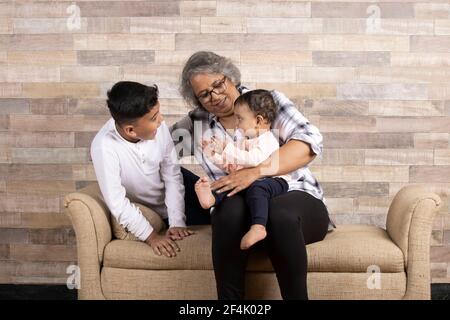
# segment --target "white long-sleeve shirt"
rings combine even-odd
[[[100,130],[95,137],[91,145],[91,155],[97,179],[106,204],[117,221],[142,241],[146,240],[153,230],[153,228],[137,207],[130,202],[137,202],[148,206],[164,218],[168,218],[170,227],[185,227],[184,200],[184,189],[183,180],[172,139],[166,124],[162,122],[153,140],[144,140],[134,143],[125,140],[117,131],[114,119],[111,118]]]

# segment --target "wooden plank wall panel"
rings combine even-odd
[[[272,1],[266,0],[168,1],[41,0],[37,1],[4,1],[0,3],[0,283],[66,283],[66,266],[76,263],[76,239],[68,219],[62,212],[62,197],[96,180],[89,154],[90,144],[96,132],[109,117],[105,102],[106,91],[118,80],[135,80],[150,84],[155,82],[160,86],[162,111],[171,124],[189,111],[178,93],[178,81],[184,61],[196,50],[213,50],[232,59],[242,71],[242,82],[249,87],[281,90],[297,104],[300,111],[321,129],[324,139],[324,155],[312,164],[312,170],[322,184],[330,211],[337,223],[368,223],[384,226],[389,203],[398,190],[411,183],[428,184],[440,189],[444,204],[434,222],[431,249],[432,281],[450,283],[450,4],[445,0],[350,0]]]

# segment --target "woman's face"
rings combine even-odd
[[[234,102],[240,94],[232,82],[221,74],[197,74],[190,79],[191,85],[195,95],[201,104],[208,112],[212,113],[218,117],[225,117],[233,115],[234,111]]]

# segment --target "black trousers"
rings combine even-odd
[[[245,199],[251,218],[251,224],[258,224],[266,226],[268,218],[270,202],[271,199],[287,192],[289,188],[288,183],[283,179],[278,177],[274,178],[269,177],[263,179],[257,180],[251,184],[248,188],[244,190],[240,193]],[[214,192],[214,194],[216,201],[216,206],[225,198],[228,193],[222,193],[218,194]]]
[[[291,191],[276,197],[270,201],[269,214],[267,225],[267,237],[249,250],[240,250],[241,237],[247,232],[251,222],[246,203],[242,194],[237,194],[231,197],[226,197],[214,210],[211,216],[212,232],[212,254],[218,298],[222,300],[235,299],[243,299],[245,291],[245,275],[249,253],[254,250],[266,249],[274,268],[280,288],[283,299],[308,299],[307,286],[307,258],[306,245],[312,243],[323,240],[328,230],[329,216],[326,208],[322,201],[305,192],[299,191]],[[192,202],[189,209],[200,208],[194,189],[194,184],[199,178],[184,168],[182,169],[186,191],[186,203]]]

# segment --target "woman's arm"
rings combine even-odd
[[[305,166],[314,160],[316,156],[312,151],[310,145],[300,140],[290,140],[271,155],[272,156],[254,168],[259,171],[259,178],[270,176],[275,176],[287,174],[300,168]]]
[[[259,165],[255,167],[242,169],[231,173],[228,175],[212,183],[210,187],[220,193],[231,190],[234,190],[227,195],[231,196],[250,186],[253,182],[260,178],[271,176],[283,175],[305,166],[311,162],[316,156],[312,151],[310,146],[305,142],[298,140],[291,140],[274,152],[271,157],[264,161]]]
[[[322,151],[322,136],[317,128],[308,121],[297,109],[294,103],[281,93],[274,91],[273,94],[274,99],[278,106],[278,114],[277,118],[273,124],[273,128],[278,131],[279,136],[281,140],[286,142],[283,146],[266,161],[255,168],[243,169],[220,179],[213,183],[211,187],[219,192],[233,190],[229,195],[230,196],[248,187],[254,181],[258,178],[286,174],[299,169],[307,165],[314,159],[316,155],[321,155]]]

